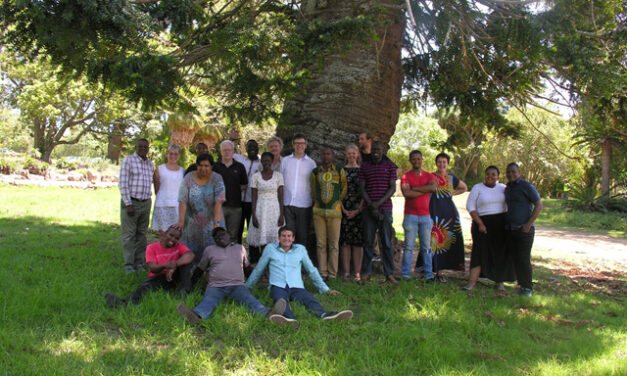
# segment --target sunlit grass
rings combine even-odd
[[[103,293],[109,291],[128,296],[146,276],[123,274],[119,227],[119,194],[117,189],[88,191],[72,189],[0,186],[0,250],[4,266],[0,272],[0,375],[14,375],[310,375],[627,375],[627,337],[624,296],[610,296],[581,288],[548,268],[536,264],[536,287],[532,299],[522,299],[512,293],[501,295],[485,285],[468,294],[458,289],[463,281],[452,278],[446,285],[430,285],[412,280],[393,287],[375,281],[363,286],[335,280],[329,284],[343,295],[317,295],[328,310],[353,309],[356,318],[346,323],[323,323],[297,304],[292,309],[301,323],[300,329],[277,327],[233,304],[220,304],[211,318],[198,327],[187,325],[174,310],[180,300],[192,307],[201,300],[201,290],[184,298],[164,292],[149,293],[140,305],[112,311],[104,305]],[[271,303],[266,286],[259,286],[252,291],[265,305]],[[550,279],[560,280],[561,286],[550,283]]]

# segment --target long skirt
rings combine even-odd
[[[471,229],[471,233],[473,241],[470,268],[481,266],[481,276],[492,280],[496,282],[516,281],[516,277],[512,255],[507,246],[507,233],[505,227],[505,223],[506,217],[504,212],[499,214],[487,215],[480,217],[487,229],[487,234],[481,233],[477,224],[473,221]]]

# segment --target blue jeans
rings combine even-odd
[[[421,216],[405,214],[403,225],[405,236],[405,244],[402,263],[402,276],[407,278],[411,277],[411,272],[414,265],[412,266],[413,250],[417,235],[419,236],[420,246],[420,253],[423,258],[423,270],[426,279],[434,278],[432,270],[432,261],[433,255],[430,244],[431,240],[432,220],[429,215]]]
[[[393,274],[394,268],[393,254],[391,240],[394,230],[392,226],[393,217],[392,216],[392,210],[380,210],[383,214],[383,220],[379,220],[371,215],[370,210],[365,210],[362,217],[363,225],[363,246],[364,250],[363,269],[365,274],[369,276],[372,274],[372,260],[374,255],[373,250],[375,235],[378,228],[381,242],[381,255],[383,262],[384,275],[387,276]]]
[[[266,315],[269,311],[269,309],[259,302],[251,293],[245,285],[236,285],[238,286],[216,287],[208,287],[205,292],[203,299],[193,310],[196,313],[203,319],[207,319],[219,303],[221,301],[227,297],[245,306],[250,312],[262,315]]]
[[[274,302],[282,298],[288,302],[291,301],[297,301],[304,305],[307,309],[318,317],[321,317],[326,312],[322,307],[317,299],[313,295],[303,288],[294,288],[286,287],[282,288],[272,284],[270,292],[271,297]],[[293,313],[292,313],[288,304],[283,315],[288,318],[294,319]]]

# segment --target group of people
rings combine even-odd
[[[259,155],[259,144],[253,139],[246,143],[246,156],[235,153],[234,141],[226,140],[221,143],[219,160],[214,162],[205,144],[196,145],[196,162],[185,171],[177,164],[181,148],[172,144],[167,151],[167,162],[155,168],[147,157],[149,143],[141,138],[136,145],[136,152],[123,160],[120,173],[121,221],[125,272],[149,269],[149,279],[127,300],[107,293],[107,302],[112,306],[137,302],[145,292],[153,288],[168,287],[180,279],[183,291],[190,291],[190,273],[208,268],[208,284],[203,301],[192,311],[181,303],[178,312],[192,322],[207,318],[221,299],[229,297],[247,306],[252,312],[264,314],[276,324],[295,322],[288,301],[299,301],[319,317],[326,319],[350,319],[352,312],[327,313],[303,286],[300,268],[305,268],[320,293],[330,291],[325,282],[337,278],[341,270],[344,278],[363,283],[372,277],[375,247],[379,249],[385,279],[391,283],[398,283],[394,273],[392,197],[396,191],[397,167],[385,154],[383,144],[365,132],[359,135],[358,144],[346,146],[344,167],[335,164],[334,151],[328,147],[322,148],[319,165],[306,154],[307,140],[304,134],[295,134],[292,139],[293,153],[282,157],[283,140],[272,136],[266,143],[267,151]],[[498,183],[498,169],[492,165],[487,169],[484,183],[475,185],[470,193],[467,206],[473,221],[472,230],[473,242],[470,277],[465,289],[472,289],[480,275],[493,279],[500,290],[504,282],[518,279],[521,294],[531,295],[531,275],[530,252],[533,241],[533,223],[543,206],[533,184],[520,179],[519,167],[513,162],[507,168],[508,186]],[[405,242],[401,264],[401,277],[408,280],[417,272],[422,272],[426,281],[446,281],[440,271],[446,269],[464,270],[464,248],[459,214],[451,198],[468,190],[466,184],[448,171],[450,157],[442,152],[436,158],[437,171],[431,173],[422,169],[423,155],[415,149],[408,155],[412,169],[401,176],[400,188],[405,200],[403,225]],[[254,285],[266,268],[269,268],[270,291],[274,307],[265,308],[246,289]],[[146,234],[150,215],[152,183],[156,194],[151,228],[160,232],[160,242],[146,246]],[[316,250],[306,248],[311,221],[315,232]],[[244,269],[249,263],[256,266],[245,283]],[[419,257],[413,257],[417,237],[420,245]],[[248,250],[242,246],[246,226]]]

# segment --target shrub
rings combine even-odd
[[[31,174],[42,175],[48,170],[49,166],[50,165],[46,162],[45,162],[35,159],[31,157],[27,157],[23,164],[23,169],[27,169]]]
[[[0,173],[7,175],[12,174],[18,167],[18,162],[15,160],[4,159],[0,158]]]

